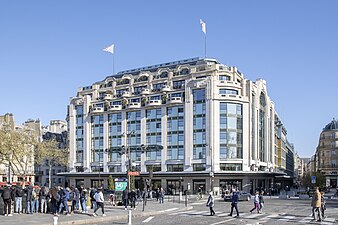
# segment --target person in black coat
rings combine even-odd
[[[129,189],[127,188],[123,191],[122,196],[123,204],[125,207],[125,209],[126,211],[128,206],[129,202],[128,204],[129,194]]]
[[[27,214],[33,214],[32,196],[33,189],[32,185],[31,185],[27,187],[25,191],[26,193],[26,204]]]
[[[2,196],[4,204],[4,215],[7,216],[12,216],[11,211],[11,203],[13,195],[9,183],[3,191]]]

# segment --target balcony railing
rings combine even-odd
[[[108,107],[108,110],[111,111],[115,111],[122,110],[122,105],[112,105]]]

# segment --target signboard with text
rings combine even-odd
[[[115,179],[115,191],[121,191],[125,190],[128,184],[128,180],[123,178],[119,178]]]
[[[128,174],[130,176],[139,176],[140,174],[140,172],[138,171],[129,171]]]

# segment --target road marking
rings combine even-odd
[[[191,210],[189,211],[184,211],[168,214],[171,215],[177,215],[181,214],[188,213],[196,212],[196,210]]]
[[[279,221],[287,221],[295,218],[295,216],[284,216],[284,217],[278,220]]]
[[[262,221],[260,222],[265,221],[278,217],[280,215],[277,214],[274,214],[270,215],[260,219]]]
[[[164,212],[168,212],[173,211],[179,209],[177,208],[172,208],[170,209],[164,210]]]
[[[313,218],[311,214],[310,216],[306,217],[299,221],[299,223],[306,223],[310,222]]]
[[[260,216],[263,214],[254,214],[250,215],[245,217],[245,218],[252,219]]]
[[[143,223],[147,223],[151,221],[154,217],[152,217],[154,216],[150,217],[144,220]]]
[[[211,224],[209,225],[216,225],[228,222],[236,219],[234,218],[232,218],[230,219],[218,222]]]

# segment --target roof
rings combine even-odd
[[[338,130],[338,122],[334,117],[333,120],[323,128],[323,131]]]

